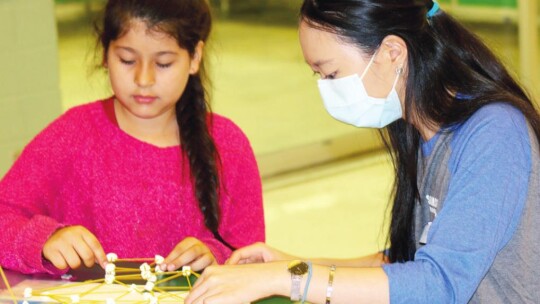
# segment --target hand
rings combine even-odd
[[[92,267],[96,262],[104,268],[106,260],[106,256],[100,243],[92,233],[82,226],[69,226],[58,230],[51,235],[44,245],[42,252],[44,258],[52,263],[57,269],[64,269],[68,268],[77,269],[83,264],[87,267]]]
[[[239,264],[262,263],[276,261],[293,260],[298,258],[272,248],[265,244],[260,242],[249,246],[239,249],[232,253],[231,257],[226,261],[226,264]]]
[[[213,254],[210,250],[204,243],[197,239],[189,236],[179,243],[165,259],[161,267],[165,271],[173,271],[183,266],[190,266],[193,271],[199,271],[210,265],[217,264],[217,262]]]
[[[273,295],[287,295],[290,290],[290,275],[287,269],[287,262],[273,262],[273,263],[238,265],[211,266],[207,268],[196,282],[185,300],[185,304],[212,304],[217,303],[221,304],[232,303],[230,304],[247,303],[259,299]]]

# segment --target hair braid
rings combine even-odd
[[[182,149],[188,159],[190,166],[191,175],[194,185],[194,190],[200,209],[204,216],[205,225],[214,235],[219,240],[229,248],[234,249],[231,245],[226,242],[220,235],[218,231],[220,214],[219,201],[220,180],[218,171],[219,157],[213,140],[208,129],[209,117],[207,114],[209,109],[205,99],[206,93],[201,79],[199,75],[191,75],[185,91],[180,100],[176,105],[177,120],[179,126]]]

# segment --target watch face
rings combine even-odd
[[[289,268],[290,273],[294,275],[301,275],[305,274],[308,270],[308,265],[304,262],[297,260],[295,260],[290,263],[288,268]]]

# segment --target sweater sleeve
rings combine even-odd
[[[0,264],[6,268],[25,273],[45,273],[58,274],[62,272],[42,258],[42,250],[45,243],[52,233],[64,225],[48,215],[54,204],[55,194],[58,190],[62,174],[62,168],[68,166],[68,151],[67,147],[69,127],[65,118],[60,118],[51,124],[31,141],[24,150],[18,159],[0,182],[0,249]]]
[[[249,141],[243,132],[229,120],[219,118],[224,121],[221,127],[216,127],[217,143],[220,155],[222,172],[221,211],[221,218],[219,231],[224,240],[234,247],[239,248],[257,242],[265,242],[265,230],[261,181],[255,157]],[[217,240],[203,240],[211,248],[219,263],[223,263],[232,254],[230,249]]]
[[[452,175],[444,206],[434,221],[428,233],[427,244],[416,252],[414,262],[388,264],[383,267],[389,279],[391,303],[467,303],[470,299],[493,263],[498,253],[511,239],[520,221],[525,204],[531,167],[531,152],[526,123],[522,115],[515,110],[506,107],[496,113],[485,112],[481,115],[491,115],[491,119],[480,119],[473,117],[462,128],[452,147],[456,152],[452,156],[449,169]]]

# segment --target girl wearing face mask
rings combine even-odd
[[[319,87],[326,110],[337,120],[359,127],[386,128],[381,131],[393,160],[396,172],[387,250],[371,256],[348,260],[309,260],[291,256],[261,243],[235,251],[228,264],[248,264],[213,267],[206,270],[185,303],[240,303],[275,294],[313,303],[538,303],[540,296],[540,161],[539,153],[540,119],[531,99],[486,46],[432,1],[394,0],[304,0],[301,12],[300,41],[306,61],[321,77]]]

